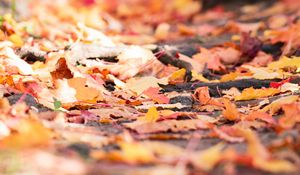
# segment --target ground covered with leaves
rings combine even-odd
[[[131,0],[7,1],[0,1],[0,87],[0,174],[69,174],[80,175],[84,174],[119,175],[204,175],[275,174],[296,175],[300,173],[300,74],[300,20],[299,2],[295,0],[237,1],[205,0],[201,1],[185,0]]]

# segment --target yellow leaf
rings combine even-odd
[[[198,80],[204,82],[219,82],[216,80],[212,80],[212,81],[205,78],[202,74],[198,74],[196,71],[192,70],[192,76],[194,80]]]
[[[131,164],[140,163],[148,163],[152,162],[155,158],[153,154],[153,152],[142,145],[134,142],[132,143],[122,142],[124,143],[120,143],[120,146],[122,151],[121,158],[128,163],[133,163]]]
[[[265,147],[262,144],[257,136],[251,129],[237,128],[237,129],[241,135],[245,138],[248,144],[247,150],[247,154],[254,156],[254,155],[258,155],[263,159],[267,159],[269,157],[269,153]]]
[[[214,168],[216,164],[220,161],[223,155],[222,156],[222,151],[225,145],[222,143],[221,143],[202,151],[197,154],[196,154],[192,157],[192,161],[195,165],[195,166],[199,167],[204,170],[207,171],[208,171]]]
[[[221,82],[225,82],[235,80],[238,76],[239,74],[235,72],[231,72],[233,73],[226,74],[222,76],[220,80]]]
[[[268,68],[273,69],[281,69],[287,67],[294,67],[299,68],[300,66],[300,57],[295,57],[289,58],[285,56],[283,57],[281,57],[281,59],[277,61],[273,62],[268,65]]]
[[[19,35],[15,34],[13,34],[9,36],[9,40],[14,44],[14,46],[18,47],[22,47],[24,44],[23,40],[22,39]]]
[[[186,69],[182,68],[182,69],[176,71],[172,74],[171,75],[169,78],[169,82],[179,82],[177,81],[181,82],[185,80],[184,79],[186,73]]]
[[[279,92],[281,91],[275,88],[269,88],[259,89],[255,89],[252,87],[244,89],[240,95],[235,97],[235,99],[236,101],[241,100],[248,100],[260,98],[276,95],[275,94],[281,93]]]
[[[253,156],[253,162],[254,166],[263,170],[274,173],[287,172],[292,172],[296,170],[296,167],[291,163],[285,160],[275,159],[270,159],[271,155],[271,154],[263,145],[260,141],[256,134],[250,129],[246,129],[238,128],[239,131],[242,136],[246,139],[248,143],[247,154],[251,156]]]
[[[258,168],[262,169],[262,170],[274,173],[293,172],[297,169],[296,168],[293,164],[286,160],[276,160],[278,159],[272,160],[266,160],[259,158],[255,159],[254,160],[254,165]]]
[[[159,114],[156,108],[157,107],[152,106],[154,107],[150,107],[148,111],[144,117],[140,117],[139,120],[139,121],[143,121],[151,123],[156,122],[159,118]]]
[[[292,103],[298,100],[298,96],[295,95],[284,97],[278,99],[274,101],[270,104],[266,106],[260,111],[265,112],[270,111],[269,113],[272,115],[278,111],[282,106],[282,105]]]

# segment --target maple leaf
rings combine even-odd
[[[281,91],[275,88],[269,88],[255,89],[252,87],[251,87],[249,88],[244,89],[240,95],[235,97],[236,102],[237,101],[242,100],[248,100],[260,98],[276,95],[277,94]]]
[[[274,88],[278,88],[282,86],[282,85],[291,81],[293,79],[289,78],[284,80],[283,80],[279,82],[272,82],[270,83],[270,87]]]
[[[258,119],[259,119],[271,124],[276,124],[276,121],[275,120],[271,115],[264,112],[258,111],[253,111],[255,112],[251,112],[249,115],[245,115],[241,118],[243,118],[243,120],[247,120],[252,121]]]
[[[292,103],[298,100],[298,96],[292,95],[290,96],[282,97],[274,101],[270,104],[266,106],[262,109],[260,110],[263,112],[267,112],[268,110],[271,115],[272,115],[276,113],[276,112],[280,110],[283,105],[286,104]]]
[[[84,101],[95,102],[95,99],[96,101],[98,97],[102,97],[101,96],[98,90],[94,88],[88,87],[86,85],[86,79],[84,78],[71,78],[73,79],[68,79],[68,83],[70,87],[74,88],[76,91],[76,96],[75,94],[76,99],[80,101]]]
[[[246,56],[250,58],[254,58],[257,54],[261,48],[262,47],[262,43],[259,39],[255,37],[251,37],[249,33],[242,33],[241,42],[240,44],[241,50],[244,56]]]
[[[299,103],[292,103],[288,104],[283,104],[282,107],[281,107],[284,112],[284,116],[279,119],[279,122],[278,122],[281,127],[285,129],[291,129],[295,124],[300,122],[300,107]]]
[[[167,84],[167,80],[166,78],[160,79],[158,79],[152,76],[146,76],[144,77],[139,78],[135,78],[129,79],[126,83],[126,87],[127,87],[131,90],[137,93],[137,95],[139,95],[143,93],[143,92],[149,88],[153,87],[154,88],[159,87],[158,83],[159,84]]]
[[[198,119],[194,119],[192,120],[164,120],[159,122],[151,123],[142,123],[137,121],[132,123],[127,123],[123,125],[126,126],[126,127],[134,130],[140,134],[154,133],[161,132],[171,131],[175,132],[179,132],[192,130],[203,129],[208,129],[208,124],[202,120]]]
[[[223,102],[225,109],[223,111],[223,113],[222,113],[225,118],[231,121],[238,120],[240,118],[240,114],[235,105],[236,104],[231,103],[229,99],[224,98],[223,101]]]
[[[268,68],[276,70],[286,68],[299,68],[300,66],[300,57],[295,57],[289,58],[285,56],[281,57],[278,61],[275,61],[269,64],[268,67]]]
[[[142,121],[147,123],[151,123],[156,122],[159,118],[159,114],[156,108],[157,107],[152,106],[154,107],[150,107],[148,111],[144,117],[142,117],[138,118],[138,121]]]
[[[146,148],[142,145],[138,143],[134,142],[133,143],[122,142],[120,145],[122,151],[121,153],[122,157],[125,162],[133,164],[136,163],[146,163],[153,162],[155,159],[153,152]]]
[[[208,105],[223,106],[222,103],[221,103],[217,100],[211,97],[210,98],[209,91],[209,90],[207,86],[203,87],[201,87],[197,88],[192,96],[193,98],[199,102],[200,102],[200,105]]]
[[[142,93],[146,95],[153,100],[158,103],[167,104],[168,104],[170,99],[164,95],[163,94],[159,94],[159,88],[149,87],[151,88],[149,88]]]
[[[180,69],[171,74],[168,79],[170,84],[175,84],[184,82],[186,73],[186,69],[182,68],[183,69]]]

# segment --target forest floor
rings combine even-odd
[[[300,174],[300,74],[300,30],[299,11],[300,3],[292,0],[242,1],[226,1],[160,0],[139,1],[135,0],[107,1],[81,0],[83,1],[43,1],[22,3],[22,7],[5,1],[1,1],[0,35],[0,174],[59,174],[136,175],[222,175],[253,175],[274,174],[295,175]]]

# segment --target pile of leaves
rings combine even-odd
[[[18,10],[18,0],[10,5],[3,1],[3,11],[8,12],[0,17],[0,174],[171,174],[189,175],[196,174],[284,174],[291,175],[300,173],[300,74],[300,38],[299,3],[291,0],[272,1],[239,1],[147,0],[114,0],[46,1],[36,1],[21,2],[24,9]]]

